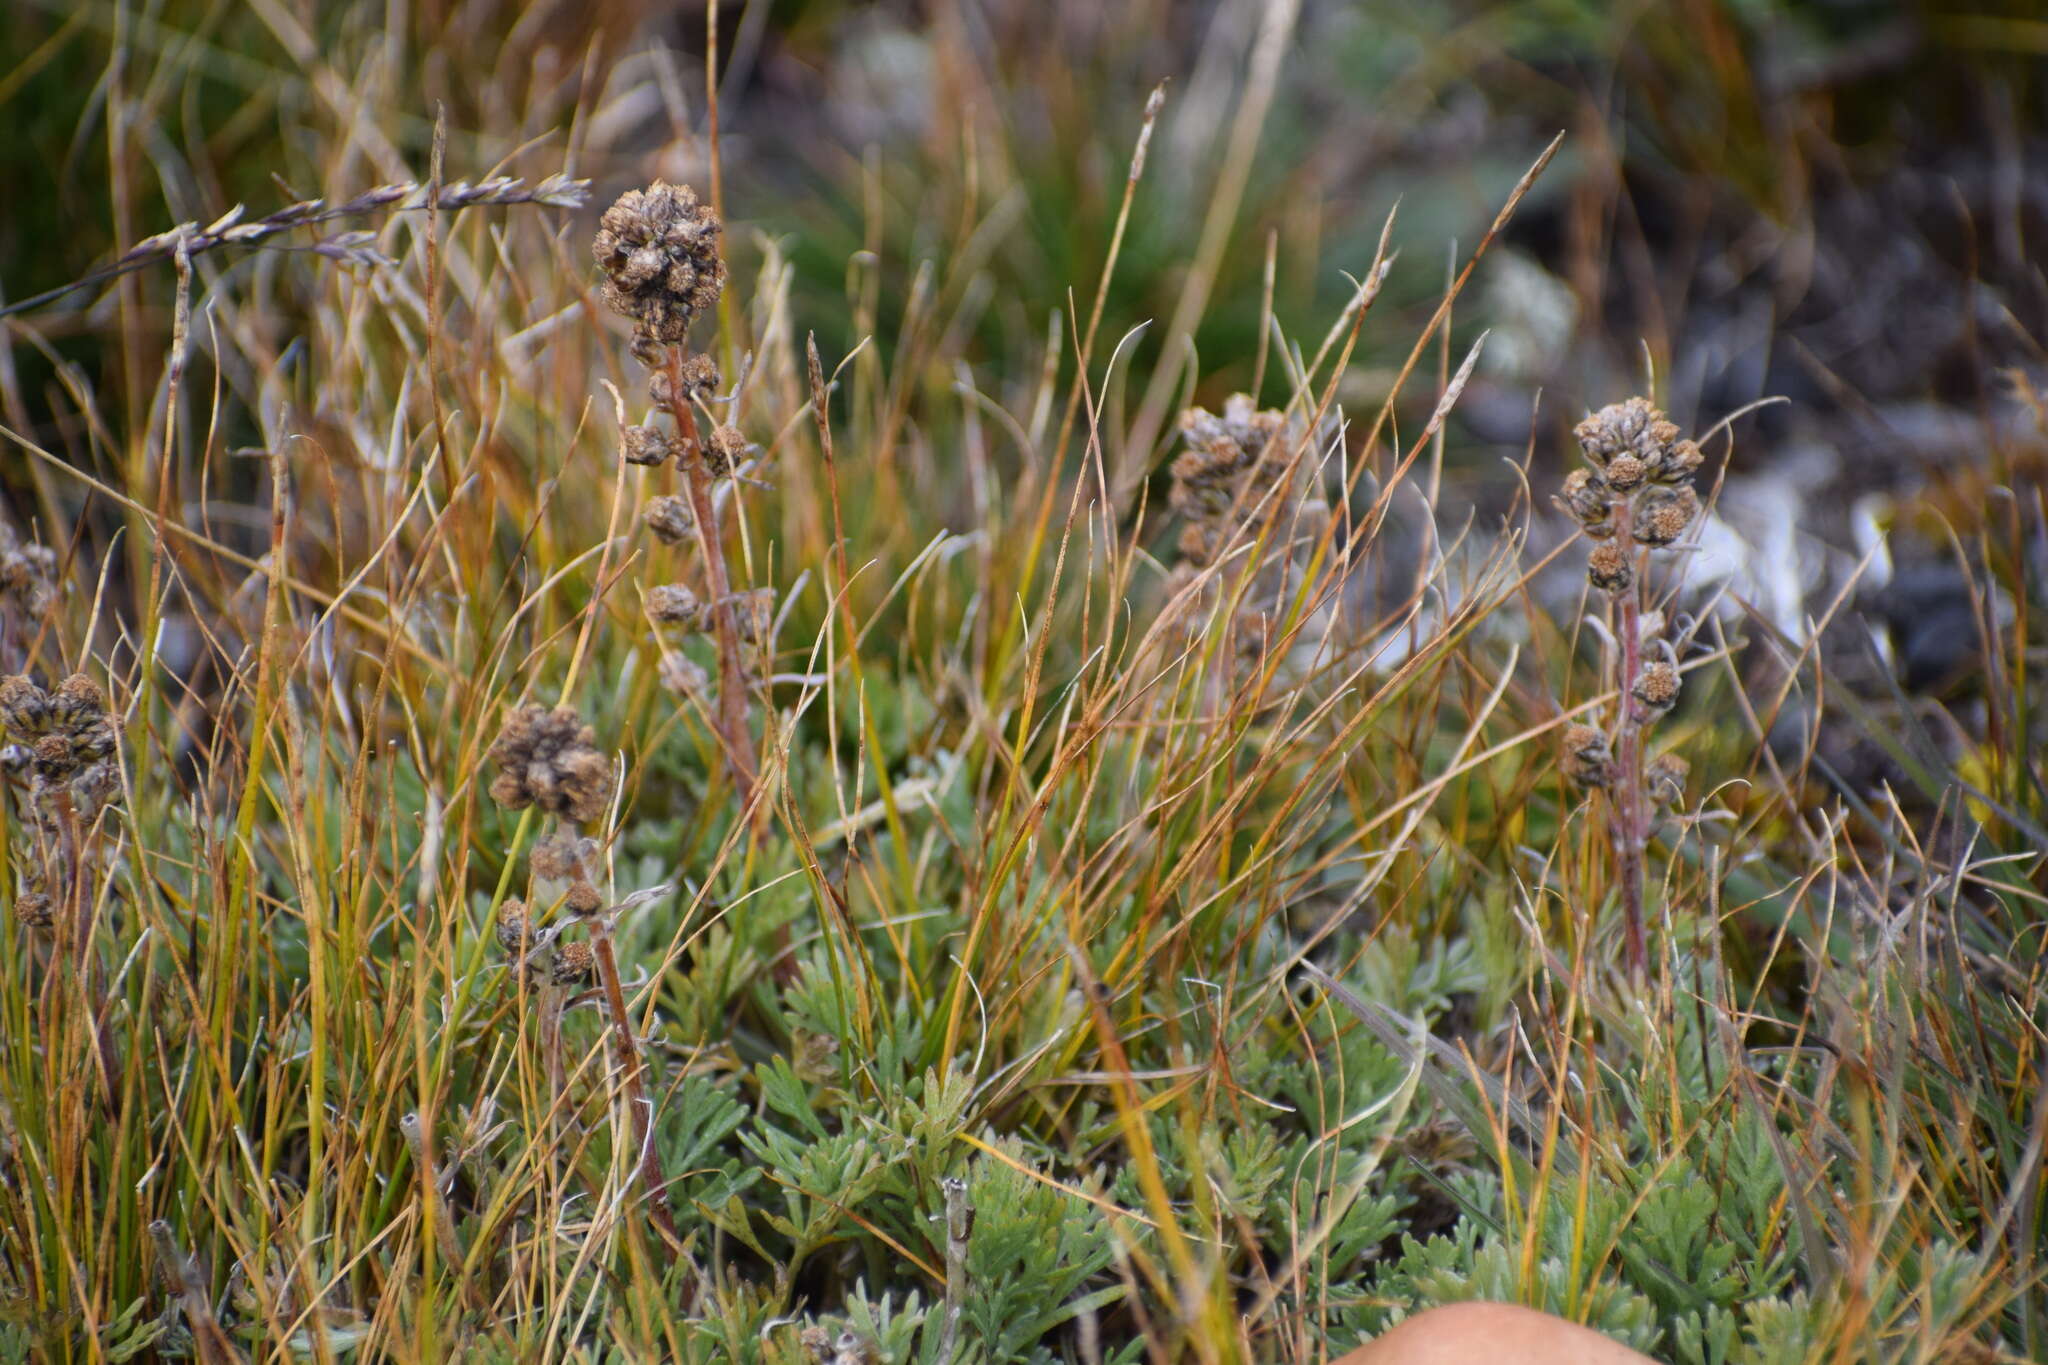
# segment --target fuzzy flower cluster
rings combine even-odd
[[[47,691],[22,674],[0,680],[0,722],[13,741],[0,750],[0,766],[30,775],[32,796],[40,810],[63,799],[78,816],[89,820],[119,795],[120,783],[116,753],[119,736],[99,686],[79,672]]]

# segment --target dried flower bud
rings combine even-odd
[[[1600,476],[1584,469],[1574,469],[1567,476],[1562,486],[1559,502],[1579,524],[1586,535],[1595,539],[1604,539],[1614,534],[1608,485]]]
[[[103,761],[85,764],[71,780],[69,790],[75,813],[83,820],[90,822],[106,808],[119,802],[122,794],[119,770],[114,763]]]
[[[1676,753],[1667,752],[1652,760],[1645,769],[1646,786],[1652,801],[1661,806],[1676,807],[1683,803],[1685,795],[1685,784],[1690,771],[1690,763]]]
[[[529,945],[530,923],[527,907],[524,901],[509,897],[499,907],[495,928],[496,939],[501,949],[507,953],[516,956],[524,952]]]
[[[1669,661],[1657,660],[1644,665],[1631,688],[1631,694],[1640,705],[1654,717],[1666,713],[1675,705],[1681,691],[1681,678],[1677,667]]]
[[[738,427],[728,424],[723,424],[714,428],[710,435],[702,444],[701,450],[706,466],[715,476],[724,477],[733,473],[746,459],[753,449]]]
[[[719,247],[720,223],[708,206],[700,204],[691,188],[658,181],[645,190],[627,191],[605,212],[592,246],[594,257],[607,276],[602,295],[609,308],[637,322],[641,333],[663,344],[681,343],[694,316],[716,305],[726,278]]]
[[[1675,484],[1691,478],[1703,463],[1703,454],[1697,443],[1691,440],[1676,441],[1664,451],[1662,460],[1651,470],[1651,477],[1660,483]]]
[[[594,885],[587,881],[579,880],[570,887],[565,898],[565,906],[571,913],[581,916],[593,915],[603,908],[604,898]]]
[[[49,606],[55,595],[56,555],[49,549],[39,544],[22,541],[10,527],[0,523],[0,609],[11,604],[30,617],[39,617]]]
[[[536,878],[551,881],[576,881],[586,879],[588,869],[594,865],[598,852],[596,840],[563,829],[536,843],[529,855],[529,869]]]
[[[1697,493],[1688,483],[1673,487],[1656,486],[1645,494],[1638,508],[1633,534],[1640,543],[1652,546],[1667,546],[1680,538],[1696,517],[1700,505]]]
[[[1606,466],[1605,479],[1609,487],[1616,493],[1625,494],[1632,492],[1644,482],[1647,472],[1644,460],[1632,454],[1625,452],[1614,457]]]
[[[643,331],[636,331],[629,344],[628,350],[633,359],[650,368],[659,371],[665,362],[667,348],[653,336]],[[658,372],[654,379],[661,379]]]
[[[1633,572],[1629,552],[1620,545],[1609,541],[1595,546],[1588,558],[1588,577],[1593,586],[1615,594],[1628,590],[1633,584]]]
[[[50,694],[52,724],[66,732],[75,732],[105,714],[106,706],[104,695],[98,686],[84,673],[74,673],[63,680]]]
[[[700,664],[678,650],[664,653],[659,665],[659,678],[664,688],[678,696],[701,695],[707,690],[710,681],[708,673]]]
[[[643,509],[642,519],[649,531],[665,544],[674,545],[694,540],[696,532],[695,517],[688,500],[680,496],[666,495],[650,499]]]
[[[34,737],[45,733],[50,725],[50,699],[44,691],[24,675],[15,675],[0,681],[0,723],[10,732],[25,737]]]
[[[1607,785],[1612,775],[1613,754],[1607,736],[1595,727],[1582,724],[1574,724],[1567,727],[1563,737],[1563,767],[1567,776],[1584,786],[1599,788]]]
[[[646,606],[649,616],[657,623],[698,629],[702,627],[704,615],[703,604],[693,591],[683,584],[657,586],[649,590],[646,597]]]
[[[512,712],[489,752],[501,769],[488,788],[492,798],[513,811],[531,805],[579,824],[601,816],[613,790],[611,763],[594,746],[594,730],[568,707],[549,710],[533,705]]]
[[[714,397],[720,383],[720,371],[712,356],[699,353],[686,356],[680,364],[681,392],[677,393],[666,365],[659,358],[646,362],[657,368],[649,380],[649,396],[657,406],[671,410],[680,405],[686,407],[694,403],[707,401]]]
[[[558,987],[576,985],[590,979],[594,973],[594,956],[589,944],[579,941],[558,944],[553,953],[549,976],[550,983]]]
[[[1621,454],[1630,453],[1650,464],[1661,459],[1661,449],[1677,438],[1677,428],[1664,419],[1664,414],[1643,397],[1632,397],[1621,403],[1609,405],[1577,424],[1575,435],[1587,457],[1603,468]]]
[[[665,433],[658,428],[649,425],[627,426],[622,433],[622,457],[627,463],[644,466],[658,466],[666,462],[672,454],[671,442]]]
[[[19,924],[31,929],[42,929],[50,927],[55,921],[54,904],[49,894],[41,892],[27,892],[15,897],[14,912]]]

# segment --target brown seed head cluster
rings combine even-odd
[[[622,433],[621,456],[627,463],[644,466],[659,466],[665,464],[673,453],[672,445],[666,433],[652,425],[627,426]]]
[[[1679,429],[1645,398],[1636,397],[1604,408],[1581,422],[1574,431],[1591,468],[1572,470],[1560,490],[1559,503],[1590,539],[1608,540],[1625,521],[1633,541],[1646,547],[1673,545],[1696,520],[1701,504],[1689,481],[1703,460],[1697,443],[1680,439]],[[1632,589],[1635,578],[1629,557],[1621,547],[1598,547],[1589,561],[1589,577],[1595,586],[1614,594]]]
[[[1631,689],[1632,696],[1649,718],[1661,717],[1675,706],[1681,690],[1681,676],[1675,664],[1667,660],[1658,660],[1644,665],[1639,672]]]
[[[518,810],[530,805],[576,824],[600,818],[612,793],[613,777],[610,763],[594,745],[594,730],[570,708],[548,709],[532,705],[515,711],[509,716],[489,753],[500,769],[488,788],[493,799],[508,809]]]
[[[115,757],[119,737],[100,688],[86,674],[74,673],[47,692],[23,674],[0,679],[0,725],[17,741],[6,746],[3,759],[8,767],[31,771],[35,796],[45,799],[62,789],[68,792],[75,808],[89,819],[119,794],[119,777]]]
[[[591,249],[606,278],[602,296],[609,308],[635,321],[639,334],[670,346],[684,341],[692,319],[716,305],[727,277],[719,243],[721,225],[709,206],[701,204],[689,186],[674,186],[658,181],[646,189],[625,192],[605,213]]]
[[[1281,410],[1258,410],[1250,395],[1230,396],[1221,416],[1193,407],[1180,419],[1184,448],[1171,464],[1170,508],[1188,521],[1180,542],[1183,553],[1199,567],[1207,567],[1228,544],[1237,527],[1231,523],[1234,508],[1239,518],[1255,515],[1260,498],[1286,476],[1300,430]]]

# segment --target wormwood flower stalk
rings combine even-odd
[[[554,1047],[561,992],[594,972],[604,995],[613,1043],[621,1065],[639,1178],[652,1196],[648,1214],[672,1249],[679,1253],[683,1245],[670,1203],[672,1198],[652,1141],[652,1112],[643,1059],[629,1018],[612,943],[610,914],[596,885],[597,843],[577,832],[577,826],[602,817],[615,785],[609,760],[595,746],[595,731],[572,709],[529,706],[510,713],[489,753],[499,769],[488,788],[493,799],[510,810],[534,806],[553,817],[553,830],[534,847],[528,864],[536,879],[569,883],[563,904],[587,930],[588,944],[539,943],[524,902],[506,902],[496,930],[502,947],[526,955],[522,963],[539,971],[545,993],[544,1045]],[[560,1080],[556,1062],[550,1057],[550,1080]]]
[[[1611,598],[1619,657],[1611,683],[1618,699],[1610,731],[1583,724],[1566,729],[1563,767],[1574,780],[1607,793],[1625,923],[1629,974],[1640,977],[1646,966],[1644,934],[1644,864],[1654,807],[1680,802],[1687,765],[1674,754],[1645,761],[1646,731],[1677,704],[1682,681],[1674,650],[1658,636],[1662,618],[1645,610],[1644,562],[1648,550],[1673,545],[1694,522],[1701,506],[1690,480],[1702,463],[1702,451],[1646,399],[1636,396],[1590,415],[1574,431],[1590,466],[1569,473],[1557,501],[1595,544],[1587,558],[1589,583]]]
[[[650,396],[674,424],[673,436],[646,424],[625,429],[621,455],[630,463],[658,468],[672,459],[685,475],[686,496],[654,498],[643,514],[649,529],[665,543],[678,544],[694,537],[701,553],[709,601],[706,610],[716,641],[719,669],[716,724],[743,810],[752,808],[759,767],[746,712],[746,671],[714,489],[718,478],[733,476],[747,443],[736,427],[716,425],[708,437],[701,436],[696,407],[715,392],[720,378],[711,357],[690,354],[687,335],[694,320],[717,304],[726,280],[719,218],[687,187],[657,182],[645,189],[627,191],[605,212],[591,249],[606,278],[601,292],[606,305],[635,324],[632,354],[651,369]]]

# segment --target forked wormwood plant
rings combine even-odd
[[[1675,753],[1646,757],[1648,730],[1676,705],[1682,684],[1675,650],[1665,635],[1662,614],[1648,609],[1646,572],[1650,550],[1672,546],[1696,520],[1701,504],[1691,481],[1702,462],[1701,449],[1646,398],[1636,397],[1603,408],[1576,426],[1575,435],[1590,466],[1569,473],[1558,500],[1594,544],[1587,561],[1589,583],[1611,603],[1610,686],[1618,699],[1608,725],[1573,724],[1563,736],[1567,771],[1582,784],[1605,792],[1625,921],[1627,968],[1633,978],[1645,972],[1645,854],[1657,809],[1680,801],[1689,765]]]

